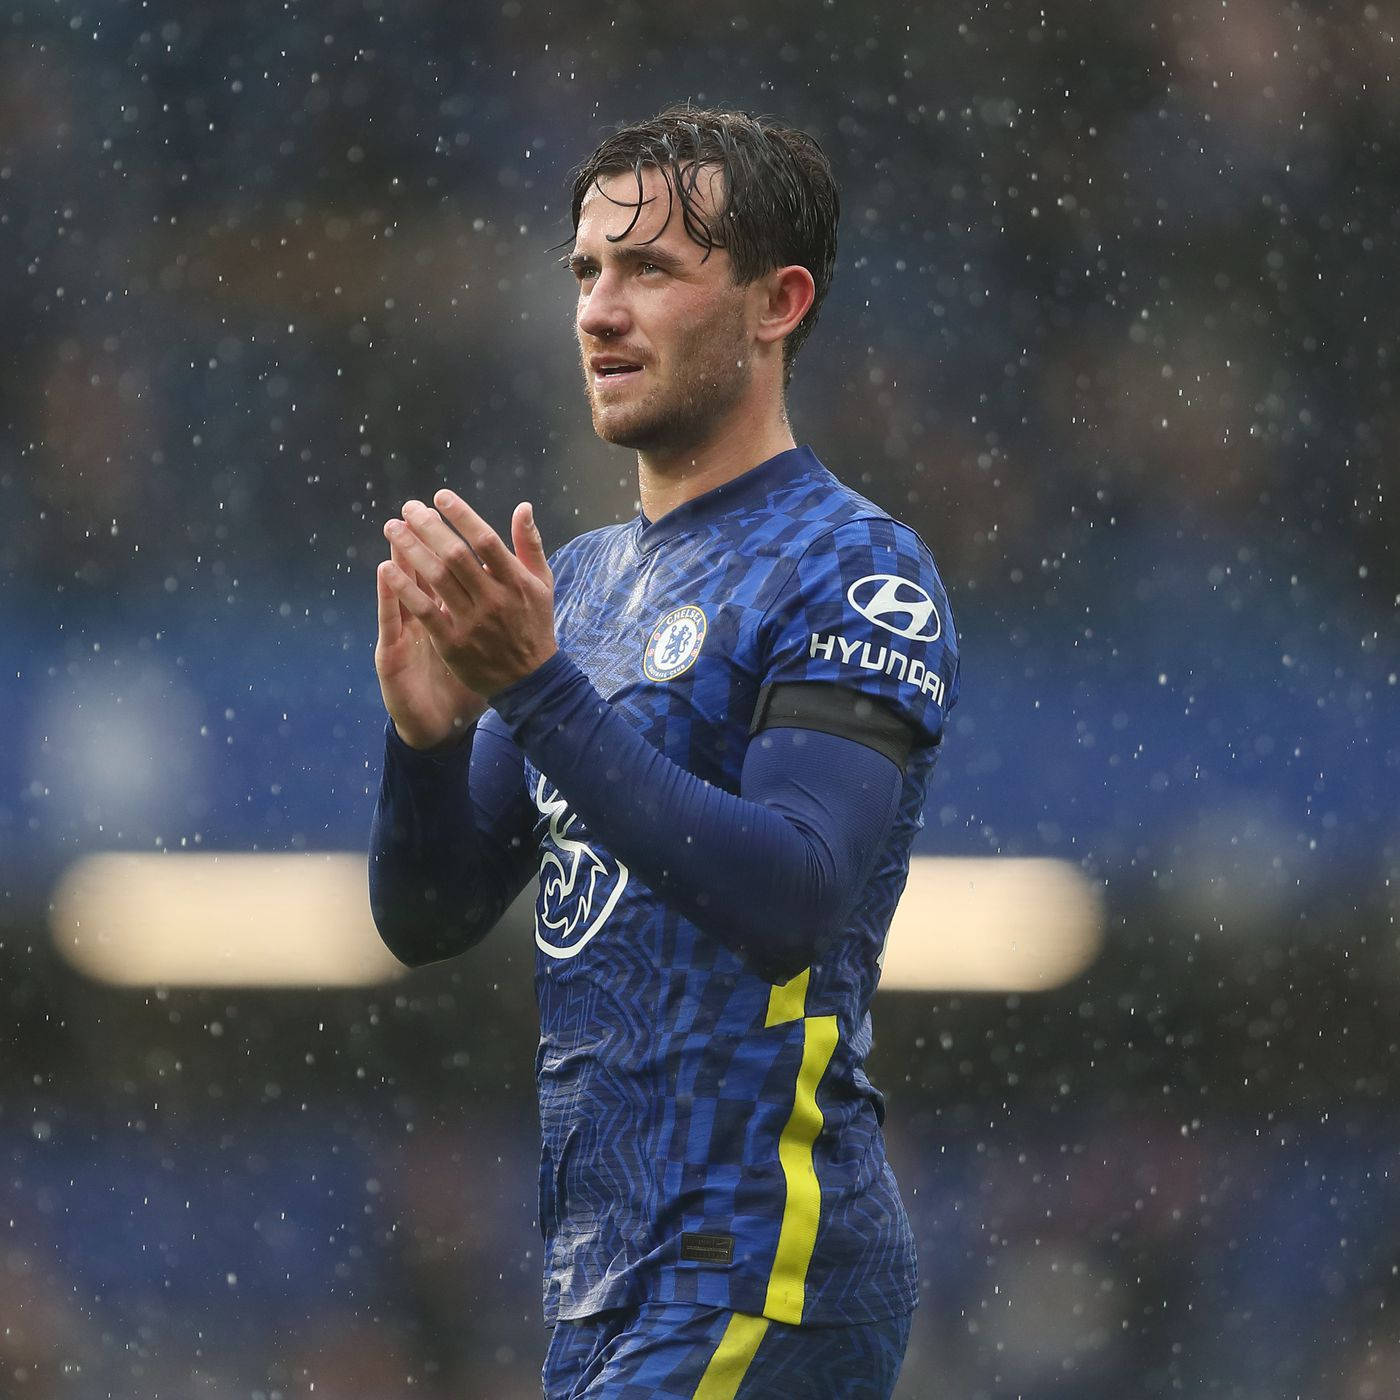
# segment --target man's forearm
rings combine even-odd
[[[746,759],[742,796],[700,780],[657,750],[602,698],[575,664],[560,652],[525,681],[497,695],[493,701],[520,748],[545,772],[599,840],[695,923],[747,959],[769,980],[784,980],[809,965],[824,939],[841,927],[894,816],[902,779],[895,763],[860,744],[823,734],[779,731],[755,740]]]
[[[445,752],[425,753],[407,747],[389,724],[387,729],[384,769],[371,831],[369,873],[371,911],[383,940],[399,959],[412,967],[452,956],[478,943],[495,924],[533,869],[533,855],[522,840],[512,787],[520,789],[519,755],[503,736],[476,728],[458,745]]]

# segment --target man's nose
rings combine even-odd
[[[625,334],[629,327],[630,321],[618,278],[607,271],[597,277],[587,296],[581,300],[577,320],[580,333],[599,338],[615,337]]]

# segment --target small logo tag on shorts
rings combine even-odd
[[[733,1262],[734,1243],[732,1235],[683,1232],[681,1238],[681,1261],[713,1264],[729,1264]]]

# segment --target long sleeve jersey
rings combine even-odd
[[[540,1180],[547,1320],[581,1317],[646,1300],[716,1305],[792,1323],[849,1323],[886,1317],[914,1306],[917,1282],[912,1237],[882,1145],[883,1102],[862,1067],[871,1043],[869,1005],[937,749],[960,683],[957,644],[945,591],[919,536],[837,481],[805,447],[786,452],[651,523],[643,517],[579,537],[555,556],[557,658],[497,697],[467,746],[446,755],[411,754],[391,736],[372,843],[372,899],[385,940],[409,963],[452,955],[480,937],[535,873],[536,985],[542,1022],[537,1075],[543,1141]],[[802,699],[819,687],[844,718],[827,734]]]

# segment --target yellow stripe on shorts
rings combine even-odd
[[[734,1312],[694,1394],[693,1400],[733,1400],[769,1326],[767,1318]]]
[[[772,1026],[799,1019],[803,1020],[803,1054],[795,1088],[793,1109],[779,1139],[779,1159],[786,1183],[786,1197],[775,1257],[764,1306],[764,1316],[787,1324],[800,1325],[805,1301],[805,1280],[815,1245],[820,1213],[820,1187],[813,1160],[813,1149],[824,1119],[816,1100],[816,1090],[829,1065],[839,1039],[835,1015],[808,1017],[805,1013],[810,967],[786,984],[772,988],[765,1026]]]

